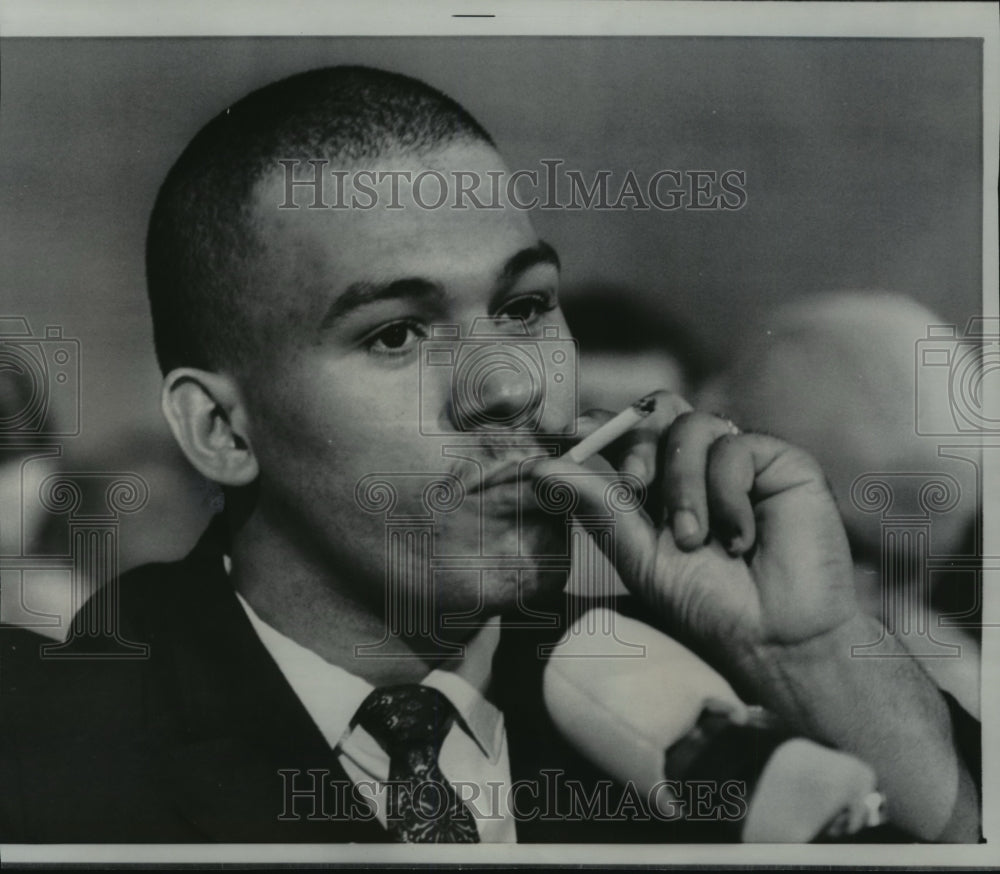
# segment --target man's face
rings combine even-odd
[[[250,442],[260,464],[258,511],[297,545],[306,559],[328,569],[332,583],[382,609],[388,568],[419,559],[421,537],[408,539],[392,561],[387,553],[387,528],[406,514],[432,523],[434,556],[483,556],[491,570],[451,571],[434,575],[435,612],[503,611],[545,589],[562,587],[563,574],[537,571],[530,560],[520,573],[500,558],[563,554],[564,520],[539,511],[529,488],[511,480],[483,488],[483,479],[519,459],[557,451],[552,438],[570,428],[576,414],[572,374],[576,362],[557,300],[558,268],[551,250],[537,238],[525,213],[506,205],[499,209],[455,208],[426,209],[415,204],[405,183],[394,198],[386,177],[374,209],[277,209],[284,199],[284,180],[278,173],[258,190],[257,214],[262,245],[254,284],[263,354],[239,376],[250,417]],[[375,161],[365,169],[481,173],[503,169],[499,156],[486,145],[451,145],[430,154]],[[462,356],[480,347],[468,337],[476,319],[491,319],[485,326],[508,336],[459,385]],[[548,356],[533,380],[511,363],[546,351],[545,326],[556,326],[562,339],[558,386]],[[444,473],[454,476],[466,495],[451,512],[434,511],[433,485]],[[435,325],[458,325],[461,339],[436,340],[434,356],[423,343]],[[390,482],[396,496],[394,507],[382,506],[372,477]],[[395,578],[405,589],[420,585],[417,566]],[[434,179],[423,190],[422,202],[436,199]],[[511,418],[501,433],[482,428]],[[300,202],[313,202],[307,190]]]

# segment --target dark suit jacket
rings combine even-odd
[[[82,658],[40,659],[41,638],[24,630],[5,628],[0,633],[0,840],[7,843],[308,842],[386,841],[386,833],[374,818],[331,816],[343,807],[323,805],[313,819],[309,802],[297,801],[297,818],[280,820],[286,805],[286,784],[280,770],[329,772],[328,782],[349,785],[348,777],[248,622],[223,570],[221,528],[213,525],[183,562],[143,566],[120,580],[120,627],[123,638],[151,646],[148,659],[88,659],[96,640],[81,636],[72,647]],[[730,827],[716,822],[606,821],[573,808],[568,792],[571,779],[592,794],[604,779],[561,741],[543,706],[537,644],[558,639],[559,628],[538,631],[505,629],[494,662],[495,697],[505,715],[513,781],[533,781],[552,797],[521,805],[517,829],[519,842],[719,841],[736,838]],[[604,807],[615,811],[621,787],[612,788]]]

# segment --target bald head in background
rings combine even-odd
[[[902,295],[879,292],[839,292],[805,299],[778,309],[746,336],[729,369],[704,392],[702,406],[722,410],[742,427],[773,433],[812,452],[826,473],[839,504],[855,551],[875,558],[881,548],[880,516],[859,511],[851,502],[851,486],[859,475],[884,472],[947,473],[961,477],[963,465],[937,455],[942,438],[917,435],[915,424],[916,405],[937,420],[948,419],[950,399],[934,382],[916,380],[916,343],[927,337],[928,326],[945,324],[945,320],[922,305]],[[975,482],[970,475],[961,479],[962,495],[958,507],[934,519],[934,551],[956,550],[976,510]]]

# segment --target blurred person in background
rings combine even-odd
[[[38,498],[40,486],[48,477],[62,469],[61,448],[50,436],[53,417],[39,396],[30,371],[21,366],[17,355],[3,354],[0,358],[0,556],[22,558],[44,554],[44,534],[49,517]],[[0,571],[0,622],[32,625],[38,633],[57,637],[63,630],[55,616],[68,614],[68,576],[62,571],[41,570],[28,573],[23,566]]]
[[[580,410],[620,410],[655,388],[662,387],[683,397],[693,397],[705,381],[718,370],[718,362],[692,326],[674,314],[663,302],[665,294],[599,282],[592,282],[566,289],[562,309],[579,351],[578,376],[578,406]],[[624,594],[626,590],[610,562],[597,550],[586,562],[587,571],[575,563],[569,578],[568,591],[598,598]]]
[[[967,555],[972,551],[977,512],[977,491],[969,466],[937,454],[942,439],[916,433],[915,409],[948,417],[949,393],[933,390],[916,379],[916,344],[928,336],[928,326],[943,325],[946,320],[908,297],[887,292],[833,292],[789,303],[764,316],[737,349],[730,365],[702,390],[697,406],[730,416],[748,428],[773,434],[805,448],[818,460],[827,477],[845,523],[855,563],[858,593],[862,604],[875,616],[883,615],[882,518],[879,513],[862,512],[852,500],[851,489],[858,476],[880,473],[948,474],[961,477],[961,494],[956,507],[933,517],[931,550],[937,555]],[[941,586],[933,593],[929,627],[936,641],[961,645],[962,658],[923,658],[923,665],[941,687],[955,695],[970,712],[978,713],[980,651],[977,634],[939,621],[945,613],[967,613],[980,604],[972,578],[948,574],[947,592]]]
[[[140,476],[148,489],[148,500],[139,512],[120,515],[118,567],[122,573],[145,563],[176,560],[190,550],[214,514],[222,510],[223,498],[221,491],[203,478],[187,464],[181,452],[165,428],[145,426],[123,431],[99,453],[68,455],[67,462],[73,470],[130,473]],[[65,549],[65,540],[53,539],[53,551]],[[80,482],[85,488],[88,480]]]
[[[0,362],[0,425],[7,426],[0,434],[0,555],[19,558],[18,567],[5,570],[0,588],[0,622],[25,626],[51,639],[65,640],[72,614],[99,585],[89,577],[77,581],[79,588],[74,597],[69,567],[58,567],[58,561],[72,557],[69,514],[53,514],[44,507],[39,495],[47,479],[62,471],[80,492],[80,508],[102,508],[107,481],[87,474],[126,472],[137,474],[147,485],[149,499],[139,512],[119,517],[116,566],[121,573],[146,562],[173,560],[183,555],[197,539],[214,512],[221,510],[222,493],[192,470],[164,427],[125,431],[98,451],[80,452],[71,440],[63,445],[51,436],[59,411],[47,410],[41,421],[30,420],[25,427],[25,416],[35,394],[30,375],[10,361]]]

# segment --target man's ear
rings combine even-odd
[[[247,415],[238,387],[230,376],[192,368],[179,368],[169,372],[164,381],[161,399],[163,412],[180,447],[193,466],[206,478],[224,486],[246,486],[256,479],[259,468],[249,440]]]

